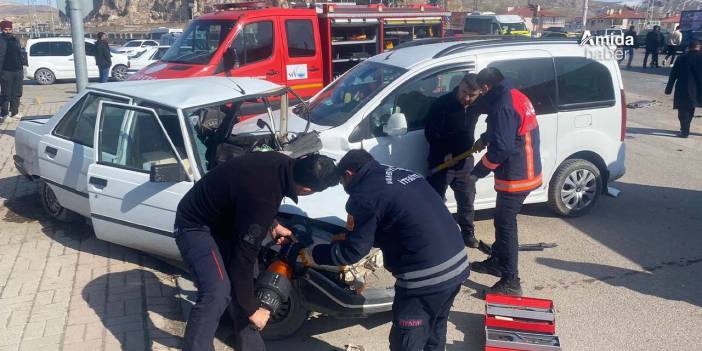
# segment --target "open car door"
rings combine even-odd
[[[100,104],[94,139],[94,161],[88,168],[88,188],[91,218],[96,236],[101,239],[171,259],[181,260],[173,235],[174,222],[177,205],[186,192],[193,186],[193,179],[189,172],[187,157],[176,149],[159,116],[153,109],[105,101]],[[183,132],[178,128],[181,138]]]

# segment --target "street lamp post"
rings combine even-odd
[[[88,82],[86,57],[85,52],[85,39],[83,17],[80,0],[67,0],[70,11],[71,28],[74,64],[76,75],[76,87],[78,92],[82,92],[86,87]]]

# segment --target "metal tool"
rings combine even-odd
[[[542,251],[547,248],[554,248],[558,246],[556,243],[550,243],[540,242],[542,243],[528,244],[520,244],[518,248],[519,251]],[[479,250],[487,255],[492,255],[492,249],[491,245],[484,242],[484,241],[480,240],[478,246]]]
[[[459,162],[469,157],[473,154],[480,151],[482,149],[482,145],[478,146],[475,145],[468,150],[444,162],[433,168],[428,172],[427,176],[429,176],[439,172],[447,168],[449,168],[455,165]]]

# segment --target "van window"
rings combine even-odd
[[[312,22],[309,20],[286,20],[286,32],[289,57],[306,57],[315,56],[315,44],[313,26]]]
[[[267,59],[272,57],[274,41],[273,22],[266,21],[247,24],[238,34],[231,46],[235,51],[235,60],[238,60],[239,65],[246,65]]]
[[[411,82],[402,86],[389,95],[369,116],[372,136],[377,137],[386,135],[382,129],[392,113],[403,113],[407,121],[408,131],[420,130],[424,129],[432,104],[441,96],[451,92],[460,82],[467,72],[467,68],[444,71]]]
[[[51,45],[51,56],[69,56],[73,54],[72,48],[72,44],[69,42],[52,42]]]
[[[556,101],[556,93],[555,74],[553,62],[552,58],[537,58],[533,59],[523,59],[499,61],[489,64],[489,67],[493,67],[499,69],[505,78],[511,83],[513,87],[519,90],[529,98],[537,114],[548,114],[557,112]]]
[[[33,44],[30,48],[30,56],[36,57],[43,56],[50,56],[51,54],[51,43],[49,42],[40,42]]]
[[[85,45],[85,50],[86,56],[95,56],[96,52],[95,45],[92,43],[86,42]]]
[[[563,57],[559,58],[555,58],[556,70],[558,81],[559,109],[566,110],[583,108],[604,107],[614,106],[615,102],[614,90],[611,75],[607,67],[596,61],[580,57]]]
[[[110,101],[124,103],[128,103],[128,99],[123,99],[90,93],[71,108],[61,120],[58,124],[53,133],[56,136],[89,147],[93,148],[94,133],[94,129],[100,101]],[[120,125],[110,125],[108,122],[108,131],[118,133]]]

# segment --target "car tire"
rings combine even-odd
[[[117,81],[125,81],[128,77],[128,67],[120,64],[121,65],[117,65],[112,68],[112,78],[113,78]]]
[[[272,314],[267,326],[262,331],[262,335],[265,340],[279,340],[288,338],[295,334],[304,324],[309,316],[309,311],[303,306],[298,283],[293,282],[293,288],[288,301],[280,306],[278,313]]]
[[[570,159],[563,162],[553,175],[549,185],[549,205],[553,211],[562,216],[571,217],[577,217],[586,214],[593,208],[602,192],[603,182],[600,171],[594,164],[589,161],[581,159]]]
[[[49,85],[53,84],[56,80],[55,74],[50,69],[46,68],[41,68],[34,72],[34,78],[37,83],[41,85]]]
[[[81,218],[78,214],[63,207],[58,201],[51,187],[46,182],[41,182],[39,188],[39,193],[42,205],[47,214],[51,217],[59,221],[69,223],[74,222]]]

